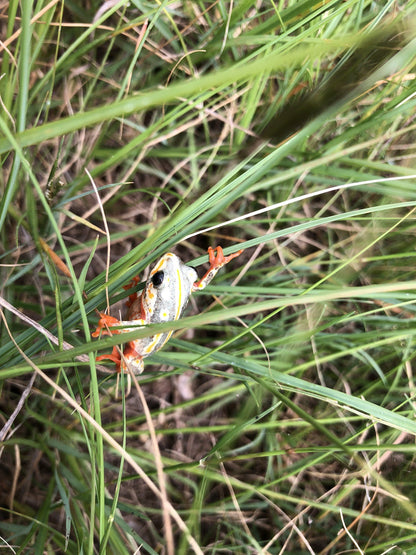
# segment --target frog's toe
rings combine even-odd
[[[100,318],[96,330],[92,333],[92,337],[97,337],[101,335],[111,335],[111,333],[115,333],[120,333],[120,330],[113,330],[111,332],[106,328],[119,325],[120,321],[116,318],[106,314],[100,312]]]
[[[101,355],[96,357],[96,361],[99,362],[103,360],[109,360],[115,363],[116,365],[117,372],[120,372],[121,362],[121,358],[120,353],[117,347],[115,345],[111,354],[107,354]]]
[[[222,247],[218,246],[214,248],[208,246],[208,251],[210,267],[211,269],[215,269],[220,268],[226,264],[233,259],[240,255],[244,250],[240,250],[227,256],[224,255]]]

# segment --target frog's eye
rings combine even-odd
[[[162,271],[158,271],[151,277],[151,281],[154,287],[157,288],[161,286],[163,282],[164,278],[164,272]]]

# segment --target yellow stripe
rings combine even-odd
[[[177,320],[179,319],[180,315],[181,306],[182,294],[182,285],[181,276],[179,268],[177,269],[178,289],[178,302],[177,311],[174,319]]]
[[[164,334],[160,333],[153,336],[153,340],[144,350],[146,354],[151,354],[154,352],[157,345],[160,339]],[[158,346],[157,349],[158,350],[168,341],[171,336],[173,332],[171,331],[170,330],[162,344]]]

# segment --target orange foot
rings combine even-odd
[[[96,361],[99,362],[107,359],[113,361],[116,365],[116,369],[117,373],[121,373],[121,358],[120,353],[117,347],[115,345],[111,354],[107,354],[101,355],[96,357]]]
[[[208,247],[209,262],[210,264],[210,270],[220,268],[226,264],[233,259],[240,255],[244,250],[240,250],[235,253],[225,256],[224,255],[222,247],[218,246],[214,248]],[[218,253],[215,255],[215,251]]]
[[[113,329],[115,330],[109,330],[108,328],[119,325],[120,321],[116,318],[105,314],[100,312],[100,319],[97,327],[95,331],[91,334],[93,337],[97,337],[101,334],[102,335],[108,335],[117,334],[121,333],[121,330]]]
[[[119,325],[120,323],[118,319],[114,317],[107,315],[103,313],[100,313],[100,319],[97,327],[95,331],[91,334],[93,337],[97,337],[101,335],[108,335],[117,334],[121,333],[121,330],[114,329],[113,331],[108,328]],[[115,345],[111,354],[107,354],[96,357],[96,361],[98,362],[102,360],[108,359],[115,362],[116,366],[117,372],[120,372],[121,364],[121,359],[120,352]]]
[[[241,250],[228,256],[224,256],[223,249],[219,246],[215,248],[209,247],[208,251],[210,267],[206,273],[201,279],[194,283],[192,287],[192,291],[200,290],[206,287],[210,283],[217,273],[219,269],[233,259],[240,255],[243,251]]]
[[[106,354],[96,357],[96,361],[106,360],[110,360],[116,364],[116,369],[117,373],[119,373],[128,369],[128,367],[136,374],[140,374],[143,370],[143,357],[136,351],[134,346],[134,342],[129,342],[125,345],[124,350],[122,357],[118,348],[115,345],[111,354]]]

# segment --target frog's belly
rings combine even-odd
[[[139,339],[133,342],[135,351],[144,358],[150,355],[154,352],[158,350],[168,341],[172,334],[172,331],[170,331]]]

